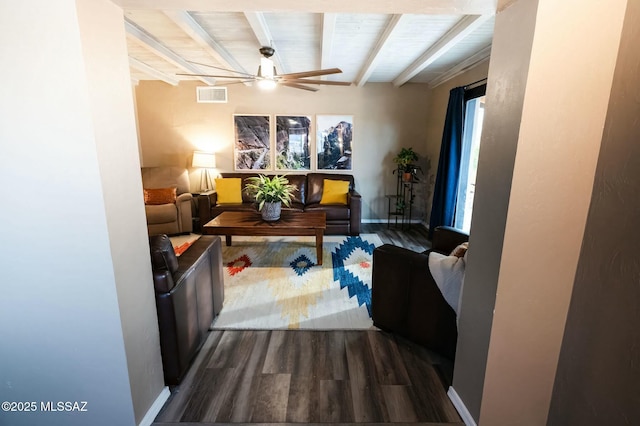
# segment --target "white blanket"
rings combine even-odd
[[[430,272],[448,304],[453,308],[457,316],[459,313],[459,308],[461,297],[466,261],[466,253],[464,257],[446,256],[436,252],[431,252],[428,259]]]

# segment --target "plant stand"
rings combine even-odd
[[[401,218],[401,229],[405,230],[405,222],[408,230],[411,226],[412,212],[412,207],[415,198],[414,189],[415,180],[413,177],[406,182],[403,178],[403,170],[399,167],[396,171],[397,177],[396,194],[386,195],[388,202],[388,219],[387,224],[389,229],[392,217],[395,217],[395,226],[398,227],[398,218]]]

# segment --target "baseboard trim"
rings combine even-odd
[[[448,390],[447,394],[449,398],[458,412],[466,426],[477,426],[474,419],[469,412],[461,399],[453,387],[451,386]]]
[[[158,414],[166,402],[169,398],[171,394],[168,387],[165,386],[152,405],[149,409],[144,417],[139,424],[139,426],[151,426],[155,419]]]
[[[361,219],[361,223],[385,223],[387,222],[386,219]]]
[[[387,224],[389,220],[385,219],[361,219],[361,223],[374,224],[380,223],[383,224]],[[413,219],[410,221],[405,221],[405,223],[418,224],[422,224],[426,227],[428,227],[428,225],[423,220],[419,219]],[[394,220],[391,220],[389,223],[394,226]],[[400,225],[400,220],[399,223]]]

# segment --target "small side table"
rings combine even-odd
[[[192,196],[193,196],[192,201],[192,215],[193,233],[202,233],[202,225],[199,215],[199,199],[200,195],[205,195],[210,193],[213,191],[209,190],[208,191],[198,192],[191,192]]]

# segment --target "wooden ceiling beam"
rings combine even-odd
[[[491,52],[491,44],[473,55],[464,60],[434,79],[429,82],[429,86],[433,88],[461,74],[470,68],[489,59]]]
[[[382,57],[381,53],[394,32],[402,20],[404,15],[400,14],[393,14],[389,20],[362,68],[359,73],[356,79],[356,85],[359,87],[363,86],[367,81],[375,69],[376,66]]]
[[[204,74],[203,70],[192,64],[187,61],[179,55],[172,51],[130,20],[125,17],[125,29],[128,36],[134,41],[149,50],[163,59],[173,64],[188,73],[200,74]],[[198,79],[209,85],[215,85],[215,79],[204,77],[198,77]]]
[[[411,14],[428,14],[451,15],[458,14],[471,15],[491,13],[495,13],[497,0],[399,0],[387,1],[353,0],[348,1],[342,0],[305,1],[295,0],[152,0],[111,0],[117,5],[125,9],[147,10],[151,9],[172,10],[194,10],[214,12],[238,12],[253,11],[270,12],[274,11],[323,13],[328,12],[334,13]]]
[[[166,16],[170,19],[181,29],[199,45],[223,67],[240,73],[247,74],[247,72],[237,61],[234,57],[215,40],[211,36],[192,16],[188,11],[163,11]]]
[[[166,83],[174,86],[178,85],[179,81],[178,79],[160,71],[130,56],[129,57],[129,65],[133,68],[149,76],[162,81]]]
[[[464,17],[450,30],[442,37],[427,49],[421,56],[402,72],[393,80],[393,85],[398,87],[404,84],[417,74],[434,62],[481,25],[494,15],[488,14],[486,15],[469,15]]]
[[[284,74],[288,72],[282,61],[265,19],[263,13],[259,12],[243,12],[252,30],[261,46],[266,47],[271,46],[275,51],[274,55],[271,58],[273,61],[279,74]]]
[[[336,24],[337,14],[331,13],[324,13],[322,17],[322,36],[321,55],[320,68],[322,69],[331,67],[331,61]]]

